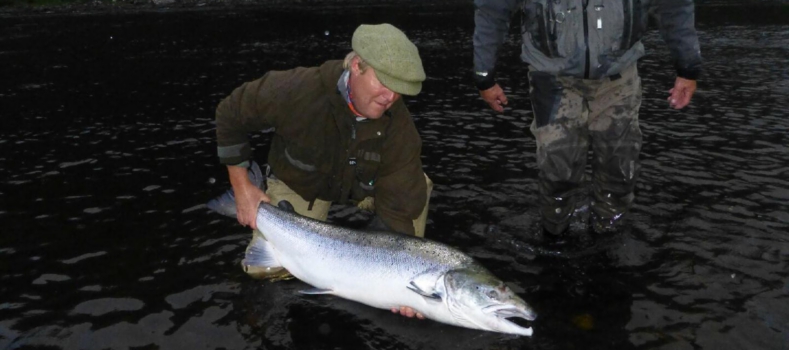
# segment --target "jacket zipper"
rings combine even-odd
[[[346,149],[346,160],[347,164],[355,166],[356,161],[351,155],[351,148],[353,144],[356,139],[356,126],[357,120],[356,122],[355,117],[351,125],[351,139],[348,143]],[[340,186],[339,191],[342,196],[344,188],[343,184],[344,184],[342,177],[340,180]],[[343,166],[343,175],[345,171]]]
[[[357,121],[354,119],[352,123],[352,127],[351,140],[355,140],[356,138],[356,125]]]
[[[625,0],[624,8],[625,14],[625,21],[626,21],[624,29],[625,33],[623,36],[623,42],[621,45],[620,50],[625,50],[629,49],[629,44],[631,41],[633,31],[634,13],[634,8],[632,0]]]
[[[589,79],[590,63],[590,54],[589,43],[588,34],[589,36],[588,29],[588,16],[587,14],[588,0],[583,0],[583,15],[584,35],[584,39],[586,47],[585,60],[584,79]]]

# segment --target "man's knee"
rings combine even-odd
[[[432,191],[433,187],[433,183],[431,179],[425,174],[426,188],[426,200],[422,211],[418,218],[413,221],[415,232],[415,236],[422,238],[424,237],[427,218],[429,207],[430,198]]]
[[[426,182],[427,187],[427,191],[428,195],[431,193],[434,185],[433,181],[425,174],[424,174]],[[429,198],[428,199],[429,201]]]
[[[332,202],[316,199],[312,202],[306,200],[296,193],[283,182],[277,179],[269,178],[267,181],[267,189],[266,194],[270,197],[272,205],[276,205],[281,201],[288,201],[293,207],[297,214],[318,220],[323,221],[327,220],[329,210]]]

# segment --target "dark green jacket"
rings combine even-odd
[[[216,126],[220,163],[234,166],[252,157],[248,136],[249,132],[274,129],[274,133],[268,158],[273,174],[307,201],[318,199],[342,203],[370,196],[375,198],[376,213],[393,230],[414,235],[413,220],[419,216],[426,202],[426,184],[420,159],[421,140],[409,112],[402,100],[398,100],[380,119],[357,121],[336,86],[343,70],[341,61],[328,61],[319,67],[299,68],[286,71],[271,71],[259,79],[242,85],[220,103],[216,112]]]

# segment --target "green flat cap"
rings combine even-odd
[[[426,77],[417,48],[402,31],[389,24],[380,24],[378,25],[360,25],[355,31],[352,37],[352,48],[363,60],[375,69],[376,75],[380,82],[389,89],[395,92],[406,95],[416,95],[421,91],[422,83]]]

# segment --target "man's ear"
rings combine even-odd
[[[361,74],[361,70],[359,66],[360,57],[356,56],[351,60],[350,69],[351,67],[351,74],[355,76],[357,76]]]

